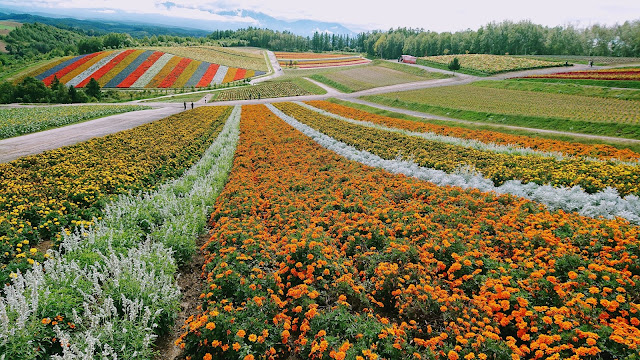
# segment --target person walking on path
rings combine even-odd
[[[192,101],[191,103],[191,109],[195,108],[194,107],[194,103]]]
[[[187,108],[187,105],[185,101],[184,103],[184,110],[188,109]]]

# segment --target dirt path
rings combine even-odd
[[[131,112],[106,117],[49,130],[8,139],[0,140],[0,163],[8,162],[23,156],[36,154],[61,147],[75,144],[96,137],[103,136],[136,127],[140,125],[158,120],[182,111],[182,104],[164,104],[161,108]]]

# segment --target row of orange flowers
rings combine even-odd
[[[345,106],[324,101],[311,101],[307,104],[349,118],[416,132],[427,132],[460,138],[477,140],[486,143],[492,143],[504,145],[514,145],[542,151],[557,152],[571,156],[583,156],[601,159],[640,160],[640,154],[628,149],[619,149],[610,145],[598,144],[585,144],[556,140],[508,134],[486,130],[475,130],[452,126],[438,125],[426,122],[420,122],[389,117],[375,114]]]
[[[595,220],[561,212],[549,212],[525,199],[438,186],[366,167],[346,160],[322,148],[278,119],[262,105],[243,107],[240,142],[228,184],[218,200],[211,218],[211,238],[203,248],[207,256],[203,271],[206,286],[198,313],[188,319],[184,334],[176,341],[190,359],[285,359],[292,358],[337,359],[420,358],[439,359],[552,359],[627,358],[637,353],[640,345],[639,301],[640,260],[638,254],[640,229],[618,220]]]

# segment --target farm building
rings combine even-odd
[[[415,56],[407,55],[401,55],[401,57],[397,60],[400,62],[405,63],[416,64],[416,58]]]

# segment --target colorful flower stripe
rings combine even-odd
[[[124,69],[128,67],[136,58],[146,50],[136,50],[128,54],[120,63],[119,63],[98,80],[101,87],[104,87]]]
[[[183,88],[191,77],[193,76],[194,72],[198,69],[202,62],[197,60],[192,60],[184,69],[180,74],[172,86],[176,88]]]
[[[50,75],[43,80],[46,86],[50,86],[53,80],[57,77],[59,81],[64,75],[65,75],[72,71],[99,54],[101,53],[94,53],[92,54],[84,55],[77,60],[58,71]]]
[[[176,344],[192,359],[409,359],[556,359],[633,358],[640,343],[639,299],[637,246],[640,228],[618,220],[593,220],[566,213],[547,211],[521,198],[439,186],[359,165],[322,148],[277,119],[263,106],[244,106],[242,113],[240,140],[229,179],[211,214],[211,238],[205,246],[204,287],[198,312],[189,318]]]
[[[160,84],[158,87],[163,88],[167,88],[172,86],[177,80],[180,75],[185,69],[193,60],[188,58],[181,58],[177,65],[175,67]]]
[[[373,128],[369,128],[328,117],[292,103],[278,103],[273,105],[295,119],[337,140],[362,150],[368,151],[384,159],[394,159],[398,157],[415,162],[422,167],[453,173],[462,167],[467,166],[479,172],[498,186],[509,180],[518,180],[522,182],[570,188],[579,186],[590,194],[600,192],[609,187],[617,190],[621,196],[640,195],[640,184],[636,179],[640,178],[640,167],[623,164],[616,164],[609,162],[595,162],[577,158],[569,158],[562,160],[549,157],[526,155],[512,155],[463,147]]]
[[[221,84],[223,81],[229,68],[226,66],[219,66],[219,67],[214,77],[211,82],[211,85],[214,85]]]
[[[87,83],[92,75],[99,69],[103,67],[113,59],[117,57],[122,51],[114,51],[109,53],[105,56],[100,59],[97,57],[93,59],[97,62],[90,64],[93,60],[85,64],[82,68],[88,66],[85,70],[80,73],[70,80],[64,83],[68,86],[80,87],[79,84],[82,83]]]
[[[624,68],[620,69],[612,69],[589,71],[566,72],[547,75],[533,75],[524,78],[549,78],[572,79],[582,79],[605,80],[640,80],[640,68]]]
[[[238,69],[236,68],[229,68],[222,82],[223,83],[227,83],[232,82]]]
[[[307,64],[298,65],[295,67],[303,69],[308,68],[314,68],[329,67],[338,66],[359,65],[366,64],[371,62],[370,60],[366,59],[359,59],[361,60],[357,60],[346,62],[338,62],[334,63],[330,62],[329,63]]]
[[[251,78],[255,76],[256,74],[255,75],[255,70],[253,70],[247,69],[245,74],[245,78]]]
[[[258,76],[266,74],[266,72],[262,71],[254,71],[254,76]]]
[[[430,123],[399,119],[378,115],[349,107],[324,101],[311,101],[307,104],[335,114],[354,119],[411,131],[431,133],[465,139],[473,139],[487,144],[512,145],[548,152],[558,152],[568,156],[591,157],[604,160],[640,161],[640,154],[627,149],[619,149],[609,145],[598,144],[592,145],[508,134],[486,130],[475,130],[443,125],[435,125]]]
[[[233,81],[241,80],[245,78],[247,73],[246,69],[237,69],[237,70],[233,79]]]
[[[214,77],[220,66],[217,64],[210,64],[206,71],[203,75],[199,81],[196,86],[199,87],[205,87],[209,86],[212,82]]]
[[[149,50],[142,53],[125,68],[118,73],[112,80],[104,86],[108,88],[113,88],[117,87],[121,83],[130,75],[144,62],[155,52]]]
[[[211,65],[211,64],[206,62],[202,62],[198,67],[193,73],[193,74],[186,83],[185,86],[189,87],[193,87],[197,86]]]
[[[164,67],[171,59],[175,57],[173,54],[164,53],[142,76],[141,75],[132,86],[134,88],[143,88],[147,86],[153,79]]]
[[[60,82],[66,85],[70,85],[69,83],[75,78],[80,75],[89,68],[93,67],[97,63],[106,57],[111,55],[114,51],[105,51],[99,53],[81,65],[71,71],[65,75],[59,78]]]
[[[136,50],[126,50],[119,53],[107,63],[84,80],[77,85],[78,88],[81,88],[87,85],[91,78],[96,79],[100,84],[100,79],[118,64],[130,54]]]
[[[82,57],[83,55],[79,56],[73,57],[65,57],[52,62],[31,72],[30,75],[32,75],[38,80],[42,80],[52,74],[58,71],[72,63]]]
[[[126,78],[119,84],[118,83],[117,87],[122,88],[129,88],[164,54],[156,51],[151,54],[146,60],[142,62],[138,68],[136,69]]]
[[[177,56],[173,56],[165,65],[156,75],[145,87],[148,88],[159,88],[159,86],[165,79],[173,70],[183,58]]]

